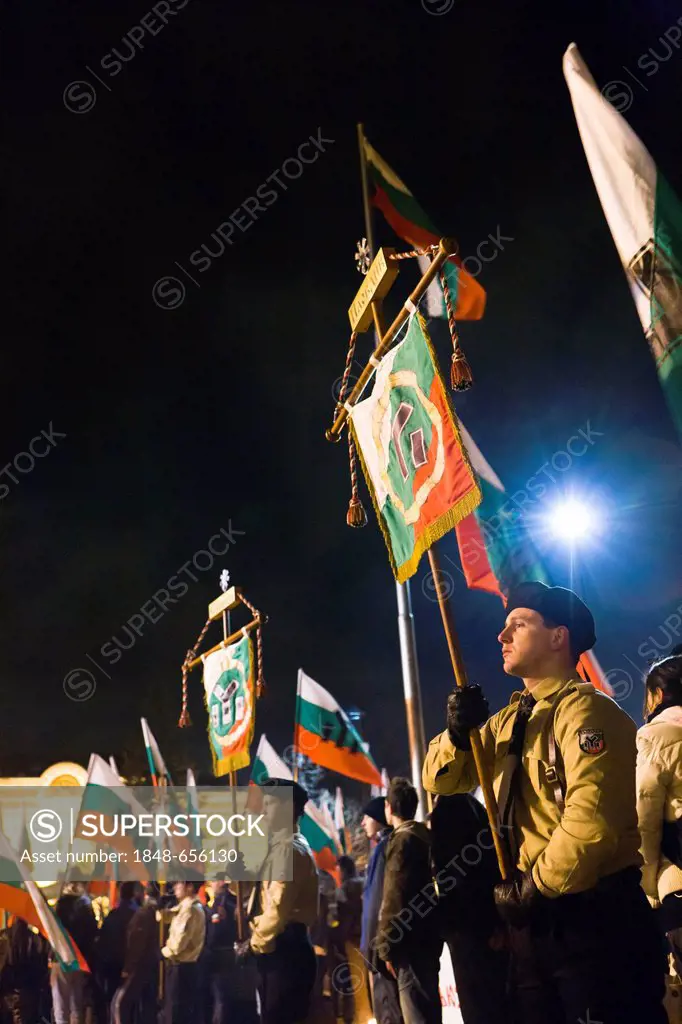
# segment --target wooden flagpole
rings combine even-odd
[[[297,680],[297,686],[295,708],[295,717],[293,743],[293,761],[292,772],[294,781],[298,783],[299,775],[298,754],[299,754],[297,742],[297,728],[299,719],[300,697],[300,685],[301,681],[300,676],[301,670],[299,669]]]
[[[367,363],[355,385],[326,435],[329,440],[337,441],[348,416],[348,411],[358,400],[376,367],[376,362],[387,352],[400,329],[421,299],[431,282],[449,257],[457,252],[457,244],[453,239],[442,238],[428,268],[391,325],[384,333],[381,329],[381,312],[378,302],[371,302],[377,337],[377,342],[372,361]],[[501,876],[505,880],[509,875],[506,853],[499,832],[499,816],[491,778],[485,764],[480,736],[477,731],[472,731],[470,738],[474,762],[483,794]],[[419,687],[418,672],[413,693],[407,693],[411,680],[403,659],[403,674],[413,776],[419,773],[414,785],[421,794],[421,768],[425,755],[425,739]],[[459,688],[466,686],[467,678],[448,597],[443,587],[436,550],[432,544],[428,553],[456,683]],[[366,234],[369,250],[374,254],[373,235],[369,200],[363,126],[359,124],[358,129]],[[412,644],[405,647],[416,663],[416,646],[412,627]],[[399,609],[401,584],[397,584]],[[403,647],[401,635],[401,655]]]
[[[240,879],[235,882],[236,896],[237,937],[239,942],[243,941],[245,937],[245,917],[243,899],[243,883]],[[235,788],[237,785],[237,772],[233,770],[229,772],[229,783],[232,795],[232,813],[235,814],[237,810]],[[228,634],[228,612],[225,608],[222,612],[223,633],[224,635],[223,646],[228,646],[229,639]]]
[[[436,548],[433,544],[428,551],[428,557],[433,578],[457,688],[464,688],[467,684],[467,675],[454,622],[450,600],[444,586]],[[485,763],[481,739],[477,729],[470,732],[470,742],[475,765],[482,791],[500,871],[503,880],[509,877],[509,870],[506,852],[499,830],[499,814],[491,778]]]
[[[422,810],[431,810],[432,801],[431,794],[425,794],[422,783],[421,776],[426,750],[415,628],[411,602],[411,589],[409,581],[401,584],[396,581],[395,586],[398,615],[398,629],[412,781],[417,792]],[[367,164],[364,143],[364,127],[361,123],[357,125],[365,232],[371,259],[375,253],[375,245],[372,214],[369,196]],[[372,301],[371,306],[375,328],[375,359],[380,358],[386,333],[380,301]],[[353,395],[348,400],[353,404]]]

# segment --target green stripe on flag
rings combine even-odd
[[[261,784],[263,780],[269,777],[269,772],[264,762],[257,757],[255,757],[252,764],[251,781],[259,785]]]
[[[334,845],[331,839],[312,817],[304,813],[301,819],[300,826],[300,831],[314,852],[318,852],[327,847],[335,853]]]
[[[375,185],[384,191],[391,204],[401,216],[412,223],[437,236],[440,234],[425,212],[412,195],[408,195],[398,190],[385,179],[376,166],[370,163],[369,165],[370,175]]]
[[[297,704],[297,723],[309,732],[333,743],[344,749],[354,750],[369,758],[361,738],[348,718],[340,712],[336,713],[330,711],[299,697]]]
[[[551,585],[538,553],[530,539],[521,514],[516,510],[507,515],[502,510],[508,503],[508,495],[489,484],[485,479],[478,477],[483,500],[475,512],[481,529],[489,562],[504,594],[521,582],[534,580]],[[468,551],[468,557],[475,558],[478,553]]]
[[[678,431],[682,436],[682,207],[676,195],[663,176],[657,172],[654,218],[654,228],[657,259],[654,271],[655,291],[651,293],[651,333],[649,337],[663,390]]]

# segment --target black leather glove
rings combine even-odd
[[[545,898],[537,888],[533,880],[531,871],[523,872],[515,871],[511,878],[496,885],[494,889],[494,898],[500,917],[508,924],[516,928],[521,928],[537,916]]]
[[[243,853],[238,850],[234,859],[230,861],[225,873],[226,877],[229,882],[233,882],[237,879],[242,880],[247,880],[250,873],[246,870]]]
[[[253,951],[250,944],[250,940],[246,938],[246,940],[234,942],[233,947],[236,965],[241,966],[245,964],[251,955],[253,955]]]
[[[480,726],[490,717],[490,712],[488,702],[481,689],[477,684],[455,689],[449,696],[447,703],[447,728],[451,741],[456,748],[462,750],[471,750],[469,735],[471,730]]]

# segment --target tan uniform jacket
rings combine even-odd
[[[262,881],[256,883],[250,897],[248,909],[251,927],[250,945],[256,954],[271,953],[275,948],[275,940],[288,924],[298,922],[310,928],[316,923],[318,915],[318,873],[309,845],[301,834],[295,833],[292,838],[289,830],[274,834],[272,847],[261,870]],[[282,866],[290,854],[292,858],[292,880],[282,881]]]
[[[197,961],[204,947],[206,932],[206,917],[202,905],[196,898],[189,896],[182,899],[173,912],[173,916],[167,941],[161,950],[163,957],[178,963],[191,963]]]
[[[518,866],[523,872],[532,868],[533,881],[547,898],[591,889],[600,878],[641,863],[635,797],[636,725],[614,700],[577,679],[565,680],[551,678],[542,681],[532,692],[537,701],[527,725],[517,781],[514,824],[519,851]],[[444,795],[475,790],[478,782],[471,752],[455,750],[446,730],[431,741],[423,767],[423,784],[427,791]],[[499,793],[520,692],[515,692],[508,705],[489,719],[480,729],[485,761],[492,775],[495,794]],[[550,718],[560,697],[554,720],[554,730],[566,781],[565,809],[561,814],[548,778]]]

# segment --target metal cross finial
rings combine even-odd
[[[229,570],[223,569],[220,575],[220,587],[223,592],[227,592],[228,588],[229,588],[230,576]]]
[[[357,270],[363,275],[367,275],[371,262],[371,254],[367,239],[364,236],[356,245],[355,261]]]

